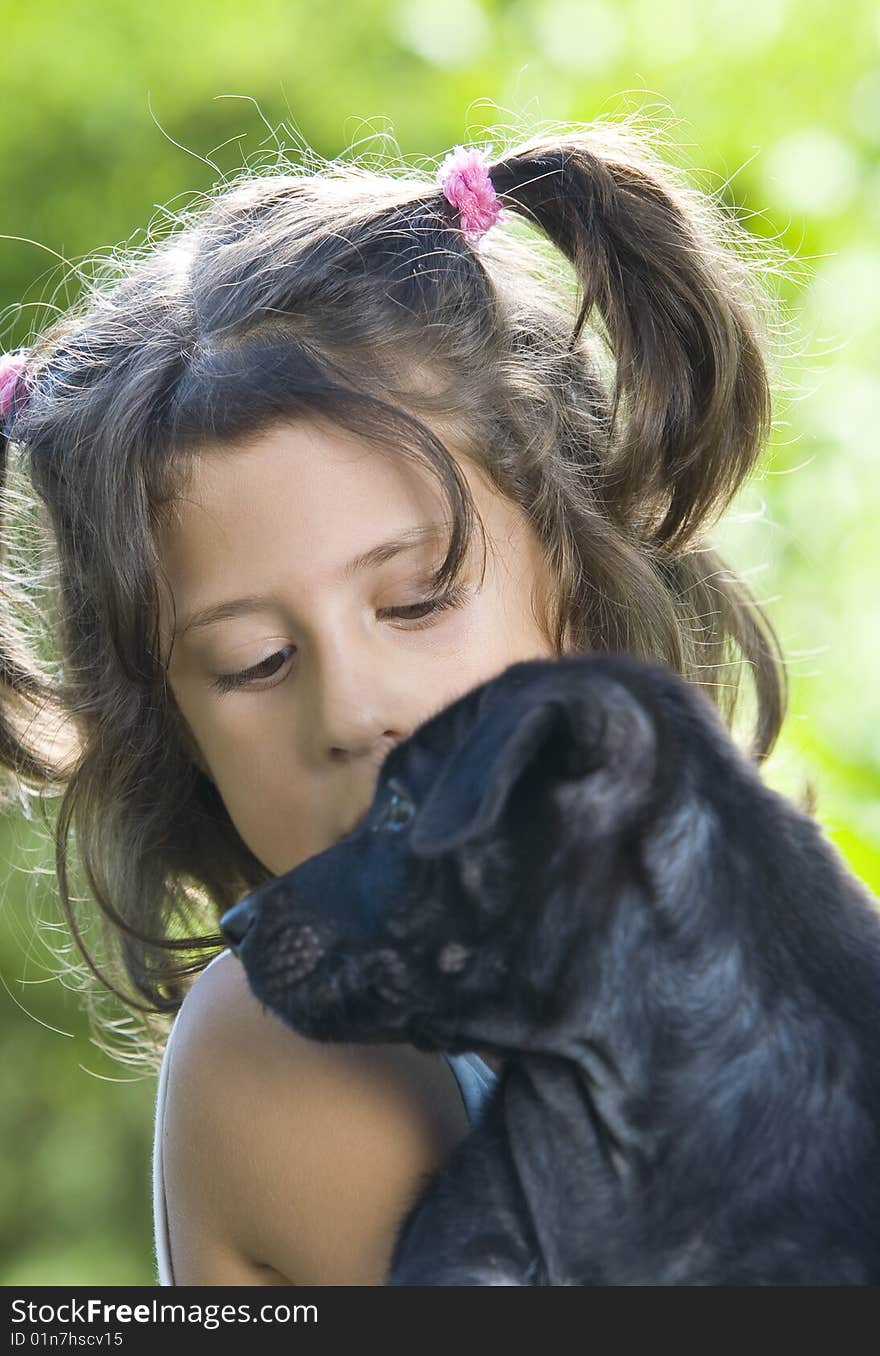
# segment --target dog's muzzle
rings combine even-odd
[[[320,962],[326,951],[327,937],[319,935],[323,930],[306,921],[289,930],[284,939],[285,973],[288,980],[293,981],[302,979],[312,972]],[[234,954],[238,955],[257,914],[256,895],[247,897],[222,916],[219,925]]]

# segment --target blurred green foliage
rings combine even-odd
[[[880,14],[873,0],[701,0],[362,0],[339,12],[300,0],[80,3],[45,0],[38,6],[3,5],[4,73],[0,94],[0,346],[11,349],[77,295],[76,270],[62,267],[125,241],[136,244],[158,204],[178,206],[248,160],[269,164],[279,140],[333,156],[364,138],[391,136],[406,156],[436,157],[494,124],[577,119],[641,110],[670,125],[685,158],[757,234],[779,239],[805,262],[779,289],[787,317],[803,340],[765,466],[716,537],[768,606],[790,659],[792,711],[766,775],[779,789],[796,791],[808,773],[819,791],[818,817],[857,873],[880,891],[880,723],[877,719],[879,478],[875,469],[880,406],[880,246]],[[3,1010],[0,1115],[0,1282],[7,1286],[153,1283],[149,1166],[155,1080],[132,1081],[89,1042],[78,998],[52,977],[42,937],[57,920],[51,846],[37,826],[10,812],[0,824],[4,881],[0,918],[0,1004]]]

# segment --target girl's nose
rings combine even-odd
[[[324,758],[361,765],[379,765],[391,746],[402,737],[399,727],[405,695],[409,689],[405,674],[389,670],[388,656],[371,647],[368,641],[352,632],[341,633],[341,629],[326,632],[315,644],[311,664],[306,664],[303,676],[307,681],[308,703],[311,712],[310,733],[317,754]]]

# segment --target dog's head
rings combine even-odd
[[[292,1026],[316,1038],[361,1041],[405,1040],[427,1049],[463,1050],[481,1044],[520,1049],[537,1023],[552,1026],[567,994],[567,974],[587,932],[607,926],[601,913],[640,869],[637,839],[658,812],[666,795],[657,768],[677,761],[675,751],[662,752],[664,702],[681,701],[684,684],[666,671],[623,656],[590,655],[519,663],[465,695],[418,728],[384,759],[370,812],[346,838],[252,893],[221,919],[221,927],[246,968],[253,994]]]

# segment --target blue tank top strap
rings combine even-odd
[[[497,1084],[497,1076],[476,1053],[467,1052],[458,1054],[444,1054],[446,1059],[453,1071],[458,1083],[469,1120],[473,1126],[480,1118],[487,1103]]]

